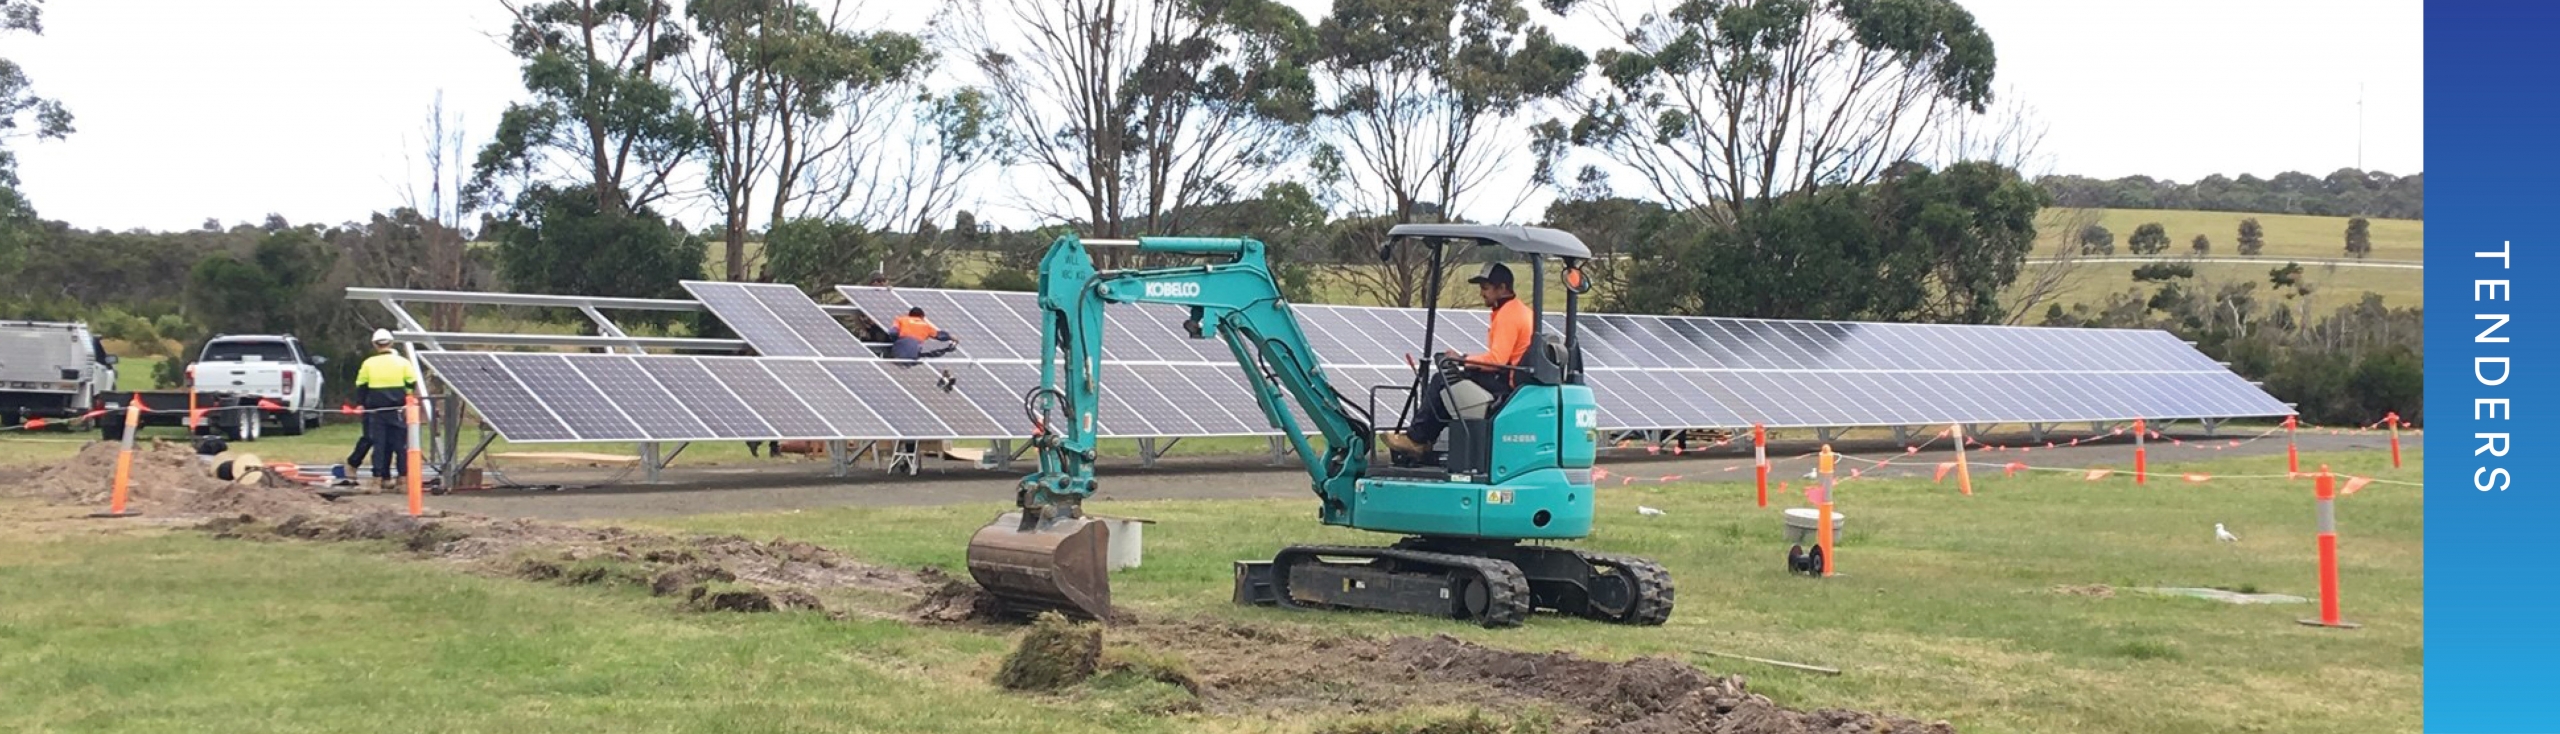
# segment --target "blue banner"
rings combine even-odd
[[[2560,624],[2560,570],[2549,537],[2560,510],[2560,432],[2552,429],[2560,376],[2548,358],[2560,312],[2538,294],[2560,285],[2560,105],[2560,4],[2545,2],[2429,2],[2426,15],[2426,113],[2431,230],[2426,237],[2426,429],[2434,449],[2426,468],[2425,721],[2431,732],[2560,732]]]

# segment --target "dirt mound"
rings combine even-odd
[[[329,503],[309,487],[269,477],[268,481],[242,484],[214,479],[209,466],[184,444],[150,441],[137,443],[128,479],[128,507],[156,514],[285,516],[290,514],[328,511]],[[92,442],[64,461],[35,471],[32,476],[20,481],[0,482],[0,494],[35,497],[60,504],[107,506],[122,445],[111,442]]]
[[[588,528],[535,521],[446,514],[416,517],[391,509],[362,509],[329,504],[314,498],[318,510],[281,515],[235,511],[197,527],[225,538],[335,542],[387,541],[397,550],[456,564],[474,573],[570,585],[630,585],[676,601],[685,608],[698,611],[764,612],[806,610],[874,616],[888,613],[860,608],[852,597],[883,595],[924,601],[909,608],[924,611],[933,599],[959,598],[948,590],[949,579],[937,573],[915,573],[862,563],[820,546],[784,540],[757,542],[737,536],[680,537],[632,531],[616,527]],[[910,611],[910,619],[938,621],[940,616]]]
[[[1664,658],[1643,658],[1617,663],[1589,660],[1563,652],[1533,653],[1491,649],[1445,636],[1395,638],[1386,644],[1383,659],[1403,664],[1410,675],[1479,682],[1516,695],[1568,705],[1591,714],[1590,729],[1623,734],[1667,734],[1697,732],[1724,734],[1934,734],[1954,732],[1953,726],[1844,710],[1791,711],[1749,691],[1741,676],[1711,676],[1687,664]]]
[[[922,621],[952,623],[996,623],[1009,621],[998,600],[973,583],[944,577],[940,586],[931,589],[922,600],[905,610],[910,615]]]
[[[1678,660],[1645,657],[1620,663],[1592,660],[1561,652],[1533,653],[1490,648],[1449,637],[1344,637],[1286,628],[1210,622],[1165,622],[1107,631],[1111,648],[1179,651],[1189,662],[1195,692],[1208,708],[1234,715],[1273,710],[1320,709],[1340,713],[1389,713],[1421,706],[1475,706],[1498,711],[1544,707],[1559,715],[1558,731],[1658,734],[1700,732],[1723,734],[1935,734],[1954,731],[1951,726],[1853,711],[1791,711],[1749,691],[1743,677],[1711,675]]]
[[[129,474],[128,501],[136,505],[155,505],[182,501],[193,495],[219,488],[224,483],[212,478],[193,450],[185,445],[151,441],[137,444]],[[65,503],[100,504],[107,503],[122,444],[112,442],[90,442],[72,457],[38,471],[31,482],[15,483],[0,491]]]

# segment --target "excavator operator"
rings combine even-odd
[[[1516,379],[1510,370],[1501,368],[1519,365],[1530,344],[1535,318],[1530,308],[1516,297],[1512,271],[1503,263],[1487,263],[1468,282],[1477,285],[1486,306],[1492,310],[1486,352],[1473,355],[1460,355],[1453,349],[1443,351],[1460,359],[1465,366],[1464,378],[1484,389],[1497,400],[1509,394],[1515,385]],[[1388,435],[1389,448],[1398,453],[1417,456],[1426,453],[1450,419],[1443,401],[1436,399],[1421,400],[1423,407],[1405,433]]]

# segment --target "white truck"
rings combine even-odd
[[[322,405],[323,376],[320,367],[328,360],[308,352],[297,338],[289,335],[219,335],[208,341],[197,360],[188,367],[188,376],[198,393],[215,392],[258,397],[277,404],[280,408],[259,411],[279,435],[298,435],[321,424],[326,411]]]
[[[0,321],[0,424],[19,425],[32,418],[57,418],[80,415],[99,405],[101,393],[112,393],[116,386],[115,357],[106,353],[100,341],[84,323]]]
[[[325,411],[321,404],[323,378],[319,368],[327,359],[309,353],[297,338],[287,335],[219,335],[210,340],[185,371],[190,387],[109,394],[100,400],[111,412],[124,410],[128,401],[137,398],[145,409],[140,421],[142,426],[188,427],[191,408],[203,419],[193,427],[196,433],[222,436],[231,441],[256,441],[270,425],[278,434],[297,435],[320,425]],[[124,432],[121,415],[107,415],[95,423],[104,440],[119,440]]]

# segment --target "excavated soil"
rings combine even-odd
[[[399,550],[429,560],[453,563],[474,573],[569,585],[630,585],[676,601],[682,607],[698,611],[761,612],[816,609],[837,616],[891,616],[864,602],[882,595],[909,600],[922,600],[941,587],[939,573],[906,571],[861,563],[819,546],[786,540],[756,541],[737,536],[678,537],[609,527],[591,528],[460,515],[409,516],[405,512],[326,505],[321,512],[297,513],[279,519],[247,513],[216,518],[200,527],[221,537],[259,540],[386,541]]]
[[[1499,711],[1522,704],[1542,704],[1563,714],[1562,730],[1622,734],[1716,733],[1721,734],[1939,734],[1956,731],[1951,725],[1849,710],[1795,711],[1749,691],[1744,677],[1710,675],[1686,663],[1664,658],[1640,658],[1623,662],[1597,661],[1562,652],[1533,653],[1490,648],[1446,636],[1365,638],[1319,635],[1237,625],[1189,622],[1109,630],[1106,645],[1179,652],[1187,662],[1189,686],[1210,710],[1232,713],[1311,709],[1355,713],[1388,712],[1419,705],[1475,704]]]

